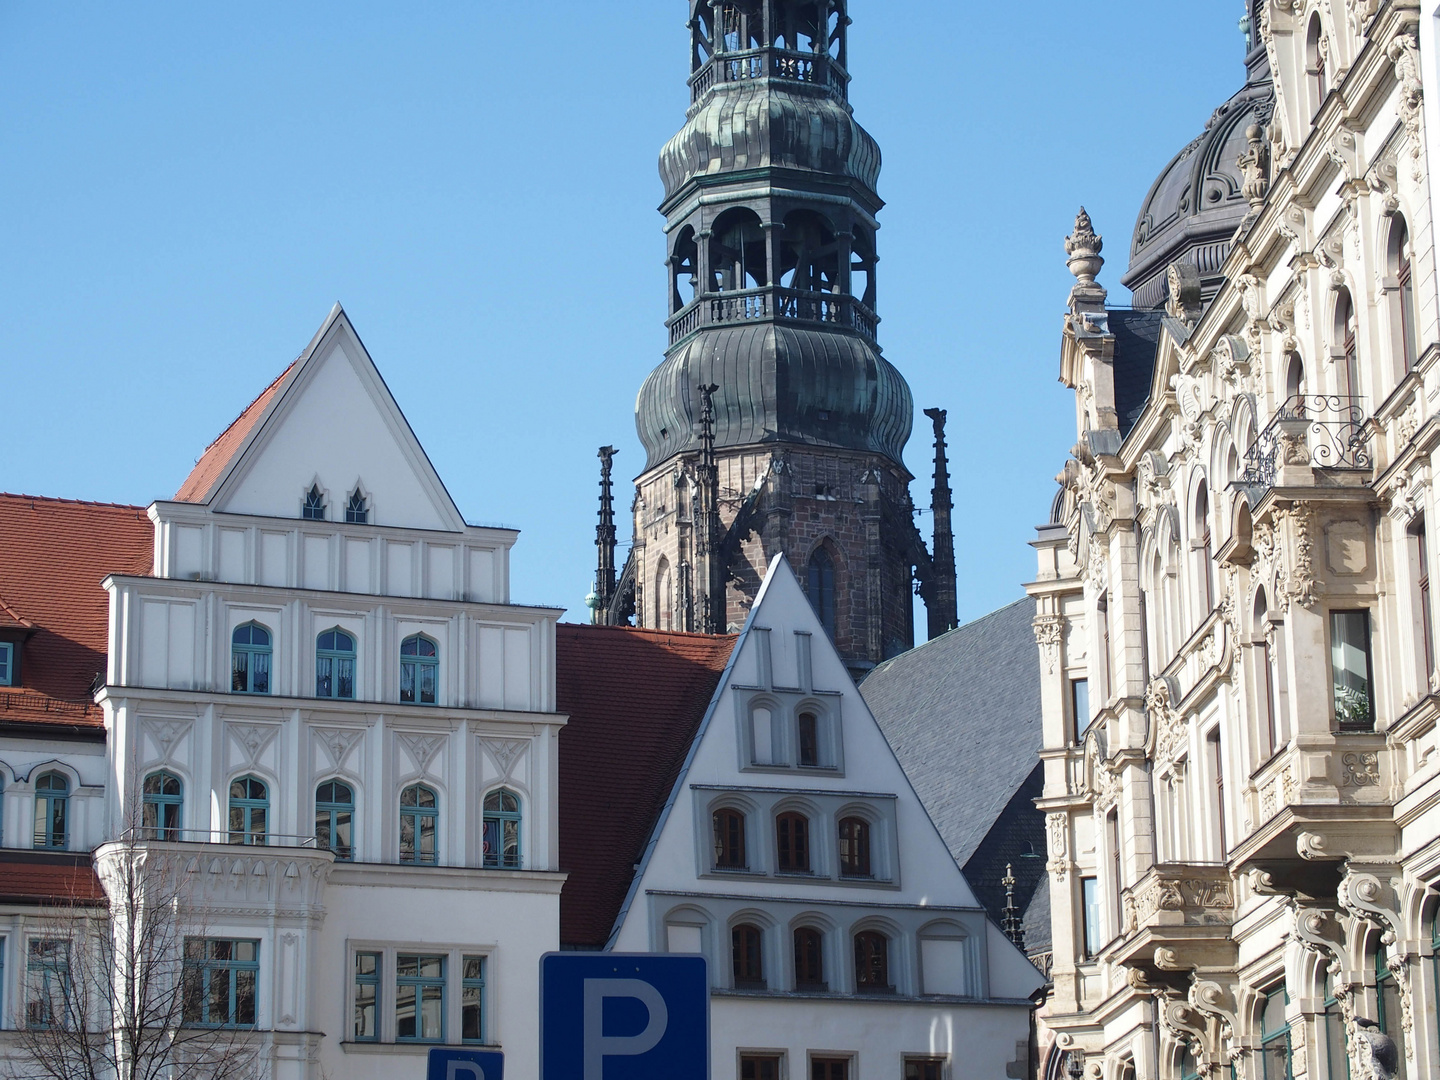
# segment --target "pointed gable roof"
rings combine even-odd
[[[201,503],[208,502],[220,480],[229,469],[287,380],[296,370],[299,359],[289,365],[206,449],[174,497],[174,501]]]
[[[605,945],[625,899],[634,873],[736,643],[735,637],[562,624],[557,629],[557,710],[569,718],[559,737],[560,868],[570,874],[562,892],[560,941],[564,947],[598,949]]]
[[[337,302],[303,352],[209,446],[178,491],[174,501],[204,504],[220,510],[236,510],[226,504],[240,497],[248,475],[263,460],[275,461],[265,453],[270,443],[284,436],[288,416],[303,408],[309,388],[336,355],[348,361],[344,385],[351,424],[359,420],[356,408],[374,421],[366,434],[345,429],[341,437],[352,440],[350,457],[369,456],[373,467],[384,446],[407,478],[402,499],[391,498],[386,505],[392,520],[377,523],[463,530],[466,523],[341,306]],[[397,506],[410,498],[410,517],[416,516],[416,507],[423,503],[422,521],[407,520]],[[336,467],[331,483],[350,485],[356,478]],[[278,454],[300,467],[308,464],[295,459],[293,444]],[[237,512],[268,513],[248,504]],[[310,408],[312,422],[317,411],[312,401]],[[287,500],[293,495],[287,490],[282,497]],[[318,410],[327,416],[333,409]]]

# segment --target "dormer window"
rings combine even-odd
[[[14,644],[9,642],[0,642],[0,686],[13,686],[17,684],[17,670]]]
[[[306,495],[302,509],[302,518],[308,520],[325,520],[325,506],[323,494],[316,483]]]
[[[350,495],[345,512],[345,520],[347,524],[368,524],[369,511],[366,498],[358,487]]]

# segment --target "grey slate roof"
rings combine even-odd
[[[1158,348],[1163,311],[1111,309],[1107,312],[1110,331],[1114,335],[1113,368],[1115,399],[1120,432],[1125,438],[1137,421],[1149,398]]]
[[[1042,743],[1039,657],[1032,627],[1034,601],[1022,599],[874,668],[861,686],[861,692],[959,865],[967,863],[1037,764]]]

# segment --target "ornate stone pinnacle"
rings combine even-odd
[[[1067,266],[1082,285],[1093,284],[1104,263],[1100,255],[1103,248],[1103,238],[1095,233],[1090,216],[1082,206],[1077,216],[1073,233],[1065,240],[1065,249],[1068,255]]]

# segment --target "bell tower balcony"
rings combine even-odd
[[[772,321],[852,331],[876,345],[879,318],[864,302],[847,294],[774,287],[763,287],[701,296],[692,301],[667,321],[670,346],[676,346],[695,333],[708,327],[740,325]]]

